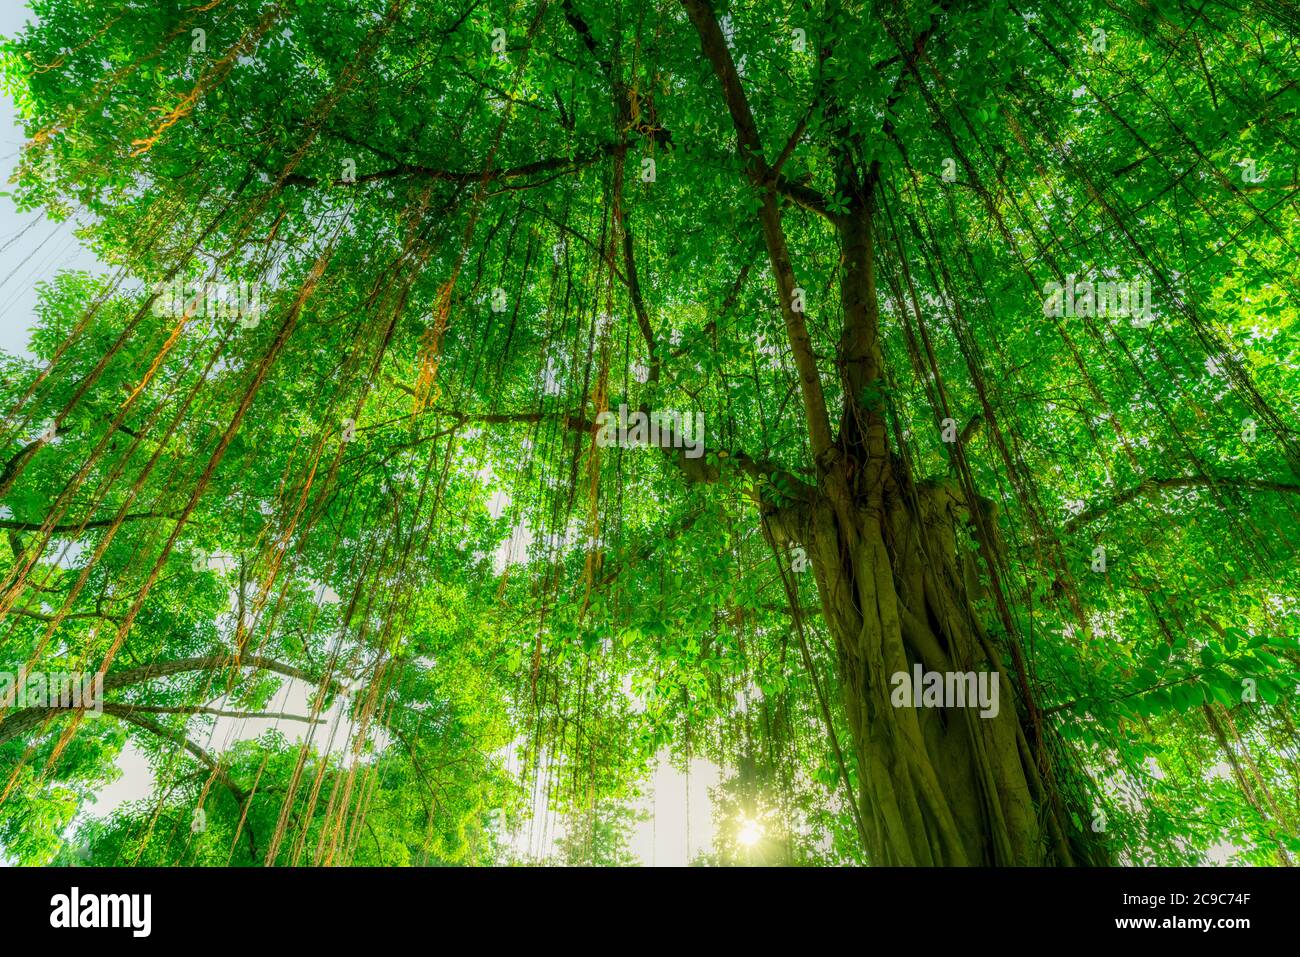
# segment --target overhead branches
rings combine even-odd
[[[213,655],[156,662],[110,674],[104,678],[102,692],[106,693],[166,677],[188,673],[215,673],[232,666],[274,673],[320,685],[320,676],[278,660],[258,655],[248,655],[239,660],[226,655]],[[214,716],[247,718],[279,718],[308,721],[312,719],[286,714],[255,712],[235,712],[198,706],[177,706],[157,707],[121,702],[104,702],[104,711],[123,717],[140,713],[208,714]],[[78,708],[50,706],[15,709],[0,722],[0,746],[37,727],[51,716],[82,710]],[[325,686],[337,691],[344,690],[342,683],[331,677]]]
[[[1130,503],[1140,497],[1153,495],[1164,490],[1183,488],[1213,488],[1217,487],[1285,493],[1300,493],[1300,485],[1276,481],[1233,477],[1179,476],[1180,477],[1147,478],[1139,484],[1116,495],[1108,501],[1081,512],[1065,524],[1065,532],[1072,532]]]
[[[581,154],[550,157],[500,169],[472,170],[451,170],[415,163],[401,163],[385,169],[359,174],[352,178],[327,181],[297,173],[287,176],[284,181],[285,186],[320,186],[343,187],[359,185],[369,182],[409,177],[474,186],[487,183],[549,173],[565,174],[575,172],[600,160],[614,155],[621,147],[616,143],[604,143]]]
[[[705,0],[681,0],[700,37],[702,50],[717,77],[737,134],[740,159],[749,179],[760,195],[759,217],[776,281],[788,338],[798,372],[813,456],[820,466],[833,445],[825,398],[808,329],[802,311],[796,311],[794,291],[797,285],[775,195],[775,186],[765,159],[759,132],[734,63],[716,18]]]

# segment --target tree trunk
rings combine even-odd
[[[816,501],[769,515],[773,535],[802,543],[812,561],[824,617],[836,645],[840,681],[857,764],[860,811],[871,863],[883,865],[1064,865],[1097,860],[1054,789],[1058,777],[1014,683],[1001,664],[1015,636],[1000,635],[997,648],[972,604],[985,593],[973,544],[971,505],[957,480],[914,482],[890,446],[882,407],[883,359],[879,343],[870,213],[865,205],[838,222],[842,246],[841,295],[845,324],[838,357],[844,397],[843,417],[835,447],[820,463]],[[985,673],[986,689],[997,679],[997,712],[977,706],[913,706],[913,665],[928,673]],[[991,504],[981,501],[984,535],[997,535]],[[894,692],[906,675],[905,696]],[[1074,769],[1066,769],[1071,784],[1078,778]]]
[[[1065,817],[1036,759],[1019,694],[970,602],[979,589],[975,555],[964,545],[970,517],[961,491],[948,482],[908,484],[890,473],[878,505],[860,501],[839,509],[829,497],[806,509],[769,517],[774,535],[802,543],[813,563],[824,619],[836,643],[840,681],[858,769],[858,797],[870,862],[880,865],[1061,865],[1076,864],[1081,836]],[[997,675],[998,711],[983,717],[978,701],[963,707],[914,707],[911,691],[899,706],[895,674],[911,676],[917,663],[926,672],[970,672]]]

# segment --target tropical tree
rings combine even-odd
[[[595,863],[624,862],[626,809],[657,755],[704,755],[739,774],[740,828],[719,851],[779,842],[785,859],[928,865],[1196,862],[1225,840],[1254,862],[1289,863],[1297,844],[1297,415],[1296,19],[1270,4],[1035,2],[820,4],[231,0],[210,3],[41,0],[35,23],[5,46],[4,74],[27,131],[15,200],[80,220],[109,275],[61,274],[45,286],[29,359],[4,360],[2,663],[12,670],[102,674],[104,712],[12,701],[0,720],[0,834],[12,854],[48,860],[128,737],[150,756],[155,792],[82,836],[117,859],[224,863],[489,862],[539,799],[569,821],[561,855]],[[204,808],[206,851],[165,838]],[[257,719],[275,730],[235,739],[225,722]],[[300,688],[302,714],[271,704]]]

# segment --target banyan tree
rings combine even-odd
[[[4,45],[3,72],[25,132],[10,195],[19,207],[73,222],[98,271],[46,269],[40,283],[27,351],[0,357],[0,668],[14,677],[0,706],[0,846],[12,860],[164,864],[636,863],[630,836],[680,796],[647,787],[654,767],[714,765],[712,863],[1067,866],[1228,860],[1287,865],[1300,848],[1297,734],[1300,434],[1297,280],[1300,21],[1283,3],[1054,0],[597,3],[593,0],[40,0],[31,23]],[[92,798],[135,755],[133,799],[97,817]],[[94,700],[54,696],[50,675],[89,676]],[[41,250],[17,234],[2,253],[15,267]]]

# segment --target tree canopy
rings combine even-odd
[[[3,45],[3,76],[27,135],[10,195],[20,208],[80,219],[105,275],[63,272],[44,281],[28,357],[0,356],[0,670],[102,675],[102,710],[0,699],[0,846],[16,861],[124,864],[496,864],[527,860],[518,837],[552,814],[563,827],[548,856],[559,863],[623,865],[652,767],[704,757],[721,768],[711,863],[1289,864],[1300,851],[1300,608],[1300,315],[1297,310],[1299,18],[1282,3],[1058,0],[593,3],[589,0],[33,0],[34,23]],[[891,702],[891,677],[914,668],[1000,677],[1001,716]],[[153,790],[100,819],[87,813],[129,742],[148,758]]]

